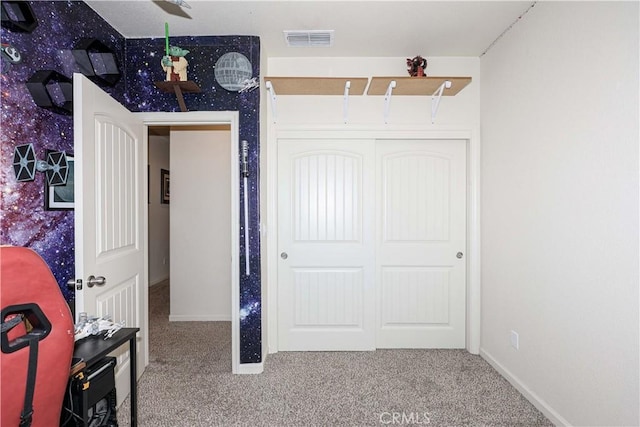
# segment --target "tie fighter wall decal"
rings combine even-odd
[[[13,166],[17,182],[26,182],[35,180],[35,171],[45,172],[47,181],[50,186],[65,185],[67,180],[69,170],[66,153],[60,151],[55,151],[47,153],[47,160],[37,160],[33,146],[33,144],[17,145],[14,151]]]

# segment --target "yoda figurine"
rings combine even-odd
[[[162,67],[166,74],[166,81],[187,81],[187,69],[188,63],[184,56],[189,53],[189,50],[183,49],[177,46],[170,46],[168,53],[169,54],[162,57]]]

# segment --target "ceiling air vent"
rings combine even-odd
[[[288,47],[330,47],[333,45],[334,37],[334,30],[307,30],[303,31],[284,31],[285,40]]]

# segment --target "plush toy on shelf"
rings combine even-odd
[[[408,57],[406,61],[407,65],[407,70],[410,76],[415,77],[422,77],[426,76],[425,70],[427,66],[427,60],[421,56],[417,56],[411,59]]]

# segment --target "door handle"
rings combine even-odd
[[[100,276],[96,277],[92,275],[90,276],[89,276],[86,283],[89,288],[93,287],[94,285],[101,286],[105,285],[106,283],[106,278],[102,276]]]
[[[280,255],[283,260],[286,260],[288,258],[288,254],[286,252],[282,252]]]

